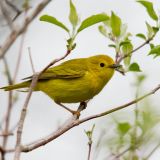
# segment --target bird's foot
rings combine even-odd
[[[75,114],[78,119],[80,116],[80,111],[79,110],[75,111],[72,110],[72,113],[74,116]]]
[[[59,105],[64,108],[64,109],[68,111],[74,115],[76,115],[78,118],[80,116],[80,112],[81,111],[77,110],[76,111],[71,109],[60,103],[56,103]]]

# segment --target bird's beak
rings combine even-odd
[[[108,67],[113,69],[117,71],[123,75],[125,75],[125,73],[123,69],[122,65],[118,64],[111,64],[113,65],[109,65]]]
[[[123,66],[119,64],[111,64],[113,65],[109,65],[108,67],[113,69],[117,69]]]

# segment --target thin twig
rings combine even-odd
[[[153,154],[160,146],[160,143],[158,143],[153,149],[144,159],[144,160],[148,160]]]
[[[90,160],[91,155],[92,143],[91,143],[89,144],[88,145],[88,156],[87,160]]]
[[[87,121],[101,117],[102,117],[117,111],[128,107],[136,103],[153,94],[159,90],[160,89],[160,85],[157,86],[157,87],[152,90],[147,94],[143,95],[143,96],[138,98],[123,105],[119,106],[107,111],[84,118],[80,120],[74,117],[73,116],[72,121],[69,121],[71,122],[64,125],[63,125],[57,130],[46,137],[40,139],[27,145],[21,146],[21,151],[24,152],[29,152],[42,146],[57,138],[66,132],[74,127],[79,125]],[[12,152],[16,150],[12,149],[9,149],[5,151],[8,152]]]
[[[8,0],[5,0],[6,4],[12,8],[17,14],[16,17],[22,13],[22,11],[17,8],[13,3]]]
[[[13,95],[12,91],[9,91],[8,98],[8,105],[6,114],[4,122],[5,122],[5,127],[3,133],[7,135],[8,135],[9,131],[10,120],[11,116],[12,105],[13,103],[12,99]],[[11,76],[7,61],[5,60],[7,59],[3,58],[5,68],[6,72],[6,73],[8,80],[9,85],[12,85],[13,82]],[[9,136],[4,136],[3,141],[3,145],[1,146],[5,149],[7,143],[8,137]]]
[[[13,84],[16,80],[16,78],[18,74],[20,66],[20,64],[22,56],[23,49],[25,37],[26,31],[26,29],[22,35],[19,48],[18,54],[18,58],[16,64],[15,71],[13,77]]]
[[[32,48],[28,47],[28,50],[30,62],[33,74],[35,73],[35,70],[32,58],[31,53],[31,49]]]
[[[7,133],[0,133],[0,137],[4,137],[13,136],[13,133],[9,132]]]
[[[50,1],[51,3],[51,0],[43,0],[35,9],[31,15],[27,17],[27,20],[25,21],[24,22],[21,26],[14,31],[11,32],[11,33],[5,41],[3,45],[1,45],[0,52],[0,59],[4,57],[5,54],[11,46],[15,41],[19,35],[21,35],[26,30],[28,26],[35,18],[46,6]]]
[[[1,155],[0,156],[1,160],[4,160],[4,148],[3,150],[2,146],[0,146],[0,151]]]
[[[7,62],[5,58],[3,58],[4,64],[6,69],[6,73],[8,78],[8,83],[9,85],[14,84],[15,80],[16,82],[16,77],[17,77],[20,64],[22,52],[23,45],[24,43],[24,41],[25,31],[23,35],[22,34],[22,39],[21,39],[19,51],[18,55],[18,59],[16,64],[16,68],[13,76],[13,81],[9,72],[9,68]],[[6,114],[2,119],[0,122],[0,129],[2,129],[2,126],[5,121],[6,123],[7,115],[9,114]],[[10,99],[14,99],[10,97],[12,96],[11,95],[12,91],[9,91],[9,101],[8,101],[10,105],[11,103]],[[13,106],[13,101],[12,104]],[[10,111],[11,113],[11,110]]]
[[[66,54],[60,58],[54,60],[45,67],[41,72],[37,73],[34,74],[32,80],[31,84],[29,88],[28,94],[26,98],[25,102],[23,106],[23,108],[21,112],[20,118],[18,126],[17,134],[17,138],[15,150],[14,160],[18,160],[20,159],[21,151],[22,151],[21,144],[22,135],[24,123],[26,115],[27,109],[29,102],[30,99],[33,91],[37,83],[38,79],[42,73],[46,71],[49,67],[60,61],[66,57],[71,53],[71,50],[67,50]]]
[[[114,157],[112,160],[117,160],[118,159],[126,153],[132,148],[130,147],[129,147]]]
[[[11,18],[8,13],[4,4],[4,0],[1,0],[0,3],[0,8],[3,15],[5,19],[8,24],[8,25],[12,32],[13,30],[14,32],[14,26]]]
[[[91,158],[91,154],[93,139],[92,141],[93,132],[95,127],[95,123],[92,127],[92,129],[88,131],[85,131],[86,134],[88,138],[88,156],[87,160],[90,160]]]
[[[100,151],[101,147],[100,146],[103,141],[103,139],[106,134],[106,130],[103,129],[99,136],[98,140],[96,144],[96,149],[94,153],[94,159],[93,157],[94,160],[98,159],[98,158]]]
[[[128,57],[129,57],[135,52],[142,48],[146,45],[150,43],[150,41],[152,41],[155,36],[155,33],[154,35],[143,43],[139,46],[127,54],[123,56],[120,57],[117,62],[118,64],[123,60]]]
[[[17,136],[15,151],[14,160],[18,160],[20,159],[21,149],[21,143],[22,135],[23,127],[26,115],[27,107],[31,96],[34,89],[36,83],[38,79],[38,76],[35,74],[33,78],[30,86],[28,95],[27,95],[23,108],[21,112],[19,123],[18,125]]]

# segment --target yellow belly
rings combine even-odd
[[[96,85],[100,82],[95,83],[95,78],[90,76],[89,76],[90,78],[88,80],[88,76],[83,76],[85,77],[70,79],[58,79],[48,80],[40,82],[38,82],[38,89],[44,92],[56,102],[65,103],[76,103],[80,102],[85,101],[92,98],[97,94],[98,94],[101,89]],[[86,83],[81,83],[84,82]],[[103,88],[102,86],[101,88]]]

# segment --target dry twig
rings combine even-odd
[[[12,98],[13,96],[12,91],[9,91],[8,96],[8,103],[7,112],[4,120],[5,124],[5,127],[3,133],[4,135],[8,135],[9,131],[9,127],[11,114],[12,106],[13,103]],[[11,86],[12,82],[12,79],[10,74],[10,70],[9,69],[8,64],[5,58],[3,58],[5,68],[7,77],[8,78],[8,82]],[[3,141],[3,149],[7,148],[6,147],[7,142],[8,138],[8,136],[4,136]]]
[[[4,0],[1,0],[0,3],[0,7],[2,14],[4,17],[8,25],[12,32],[13,30],[14,32],[14,26],[11,18],[8,13],[6,9],[6,6],[4,4]]]
[[[160,85],[157,86],[157,87],[152,90],[147,94],[125,104],[114,108],[110,110],[97,114],[81,119],[78,119],[78,117],[74,115],[70,120],[71,121],[68,121],[57,130],[49,135],[34,142],[30,143],[31,144],[21,146],[21,151],[24,152],[29,152],[38,148],[52,141],[60,136],[74,127],[79,125],[90,120],[105,116],[112,113],[122,109],[127,108],[127,107],[132,105],[136,103],[153,94],[159,90],[160,89]],[[14,149],[9,149],[5,151],[8,152],[12,152],[16,150]]]
[[[30,99],[33,91],[37,83],[38,79],[42,73],[46,71],[49,67],[60,61],[66,57],[71,53],[71,50],[67,50],[66,54],[60,58],[54,60],[45,67],[41,72],[37,73],[34,74],[32,80],[31,84],[29,88],[28,94],[26,98],[25,102],[23,106],[23,108],[21,112],[18,128],[17,133],[17,138],[15,150],[14,160],[18,160],[20,159],[20,155],[22,150],[21,145],[22,133],[25,119],[26,115],[26,113],[29,102]]]
[[[0,59],[3,58],[5,54],[17,38],[20,35],[26,30],[28,26],[34,19],[46,6],[51,0],[43,0],[35,9],[31,15],[27,17],[23,24],[18,28],[16,30],[12,31],[8,37],[5,41],[3,45],[1,46],[0,51]]]

